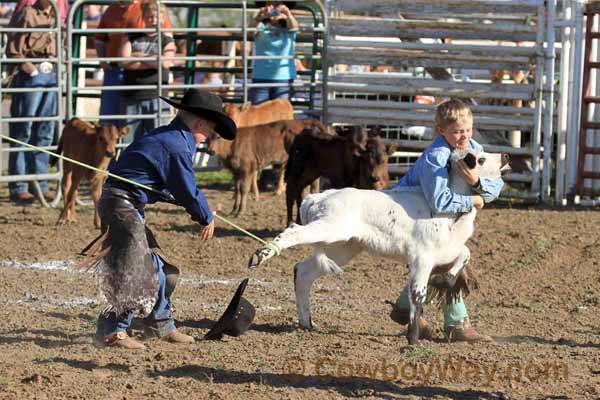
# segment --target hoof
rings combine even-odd
[[[317,325],[313,324],[311,319],[310,319],[308,324],[303,324],[298,321],[299,320],[294,321],[294,326],[296,329],[308,331],[313,331],[318,329]]]
[[[260,249],[255,252],[252,256],[248,264],[248,268],[254,268],[260,266],[264,262],[269,259],[279,254],[280,250],[278,246],[272,242],[267,244],[267,246]]]
[[[257,254],[253,254],[250,259],[248,264],[248,268],[256,268],[258,265],[259,267],[260,261],[259,257]]]
[[[408,344],[411,346],[417,345],[418,343],[418,339],[411,339],[411,338],[407,336]]]

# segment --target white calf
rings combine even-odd
[[[436,266],[451,264],[446,276],[449,286],[453,287],[459,273],[469,259],[469,251],[465,244],[474,231],[475,209],[457,219],[455,215],[432,217],[430,209],[422,194],[421,188],[401,188],[384,191],[362,190],[351,188],[329,191],[308,196],[301,205],[301,220],[304,225],[293,224],[279,235],[267,246],[257,251],[251,258],[249,266],[256,267],[282,250],[300,244],[311,244],[315,252],[312,256],[297,263],[294,267],[294,281],[299,322],[302,327],[313,328],[310,313],[310,291],[312,283],[320,276],[326,273],[342,273],[341,267],[362,251],[367,251],[373,255],[389,257],[409,265],[410,273],[410,323],[408,333],[409,343],[414,344],[418,338],[418,318],[426,299],[428,282],[432,271]],[[452,163],[464,158],[471,168],[476,168],[481,178],[497,179],[504,168],[505,159],[501,154],[477,153],[470,151],[455,151],[452,156]],[[459,176],[456,168],[451,168],[451,188],[453,192],[467,195],[472,193],[471,188]]]

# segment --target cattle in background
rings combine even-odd
[[[129,129],[125,127],[120,132],[113,124],[100,125],[94,122],[90,123],[74,117],[65,126],[62,133],[57,152],[67,157],[102,170],[107,168],[111,159],[115,157],[117,141],[129,133]],[[66,223],[75,222],[75,202],[79,185],[82,179],[90,180],[91,192],[95,208],[94,219],[95,228],[100,228],[100,220],[96,206],[101,194],[102,185],[105,175],[99,172],[82,167],[70,162],[66,161],[63,164],[63,175],[61,183],[61,187],[64,198],[64,206],[57,221],[57,225]]]
[[[224,164],[233,172],[234,180],[235,199],[232,214],[238,216],[243,213],[246,207],[247,197],[252,181],[260,170],[271,164],[282,166],[288,161],[288,152],[295,136],[307,128],[322,135],[327,135],[327,128],[318,120],[309,119],[305,120],[290,120],[280,121],[254,126],[239,128],[236,137],[229,146],[229,150],[224,156]],[[219,137],[216,133],[212,133],[207,139],[208,149],[208,154],[215,154],[217,149],[223,149],[225,140]]]
[[[347,128],[336,128],[337,136],[317,136],[308,130],[296,137],[290,150],[290,156],[285,169],[286,191],[287,225],[293,221],[293,210],[295,201],[298,209],[297,223],[301,223],[299,212],[302,201],[308,193],[307,186],[320,177],[326,177],[330,182],[332,188],[356,187],[363,189],[382,189],[386,187],[389,181],[388,170],[388,157],[395,152],[396,146],[392,144],[386,144],[382,142],[379,129],[375,128],[367,134],[362,127],[351,127]]]
[[[256,105],[252,105],[249,101],[240,106],[232,103],[225,104],[224,110],[228,115],[236,124],[238,128],[260,125],[281,120],[290,120],[294,118],[292,104],[286,99],[275,99]],[[218,145],[213,148],[214,152],[225,162],[231,150],[232,141],[221,141]],[[257,171],[252,181],[252,188],[255,200],[259,200],[259,192],[257,182],[259,176]],[[283,193],[283,174],[281,174],[276,192],[277,195]]]

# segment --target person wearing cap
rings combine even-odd
[[[127,334],[135,313],[143,317],[145,336],[155,336],[171,342],[186,343],[195,341],[192,337],[177,331],[171,311],[170,298],[177,280],[178,270],[156,252],[158,245],[154,236],[145,224],[143,206],[160,201],[170,202],[185,208],[192,219],[203,226],[200,235],[202,240],[211,240],[214,230],[214,217],[203,193],[197,186],[193,166],[193,158],[198,144],[213,131],[228,140],[235,139],[237,126],[224,112],[221,98],[214,94],[193,89],[188,89],[180,102],[160,97],[178,110],[175,119],[168,125],[156,128],[128,146],[117,161],[113,161],[109,167],[110,173],[126,178],[130,183],[113,177],[106,179],[98,208],[102,224],[102,235],[92,244],[97,253],[87,260],[89,265],[96,265],[99,275],[100,288],[107,301],[107,306],[99,316],[95,338],[98,345],[134,349],[144,349],[144,345]],[[151,190],[135,185],[143,184]]]

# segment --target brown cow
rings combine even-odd
[[[324,177],[330,180],[332,188],[355,187],[363,189],[372,189],[379,190],[385,188],[389,182],[388,167],[388,157],[396,151],[396,145],[383,143],[379,135],[379,129],[374,129],[368,134],[360,127],[354,127],[345,131],[338,130],[336,136],[324,136],[318,137],[306,131],[296,137],[290,149],[290,155],[286,168],[285,180],[287,184],[286,192],[287,222],[288,226],[293,220],[293,209],[295,201],[298,208],[297,223],[301,223],[299,213],[301,202],[307,194],[306,187],[317,178]]]
[[[238,216],[243,213],[246,207],[247,196],[253,179],[258,171],[270,164],[277,165],[284,165],[288,159],[288,151],[293,141],[294,137],[307,128],[317,132],[321,135],[327,135],[327,129],[320,121],[312,119],[307,120],[292,120],[278,121],[262,125],[239,128],[236,136],[223,160],[226,167],[231,170],[234,176],[235,198],[232,214]],[[217,148],[223,148],[222,142],[226,141],[220,138],[217,134],[213,133],[207,138],[208,154],[215,154]]]
[[[253,105],[249,102],[245,103],[240,107],[232,103],[227,103],[224,107],[225,112],[233,119],[238,128],[259,125],[282,120],[290,120],[294,118],[292,104],[286,99],[275,99],[257,105]],[[215,150],[216,154],[224,160],[230,151],[231,141],[223,141]],[[252,181],[252,188],[255,200],[259,200],[259,192],[257,183],[258,177],[258,170]],[[284,189],[283,174],[281,174],[276,192],[277,195],[283,193]]]
[[[62,153],[67,157],[81,162],[99,169],[105,170],[108,166],[111,159],[115,157],[117,140],[130,132],[127,126],[120,131],[113,125],[109,124],[100,126],[96,123],[87,122],[77,118],[73,118],[64,127],[57,152]],[[61,187],[64,198],[64,206],[57,221],[57,225],[76,221],[75,216],[75,203],[78,187],[82,179],[88,179],[91,183],[91,193],[95,206],[94,222],[95,228],[100,228],[100,219],[96,208],[101,192],[104,174],[77,165],[66,161],[63,165],[63,175],[61,183]]]

